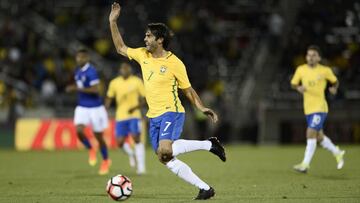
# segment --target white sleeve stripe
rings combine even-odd
[[[100,80],[99,82],[99,79],[95,79],[95,80],[90,81],[90,85],[92,86],[98,84],[99,84]]]

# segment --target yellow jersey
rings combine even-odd
[[[116,118],[114,118],[118,121],[125,120],[133,118],[141,118],[141,113],[139,109],[134,110],[132,113],[129,113],[129,109],[139,105],[139,97],[144,97],[145,95],[144,87],[141,79],[135,76],[129,76],[126,80],[122,76],[118,76],[118,77],[114,79],[110,82],[109,87],[107,93],[107,97],[111,98],[115,98],[116,102]]]
[[[146,100],[149,107],[147,115],[150,119],[159,116],[166,112],[185,112],[185,111],[178,96],[178,88],[185,89],[191,87],[187,74],[185,66],[180,59],[176,57],[173,53],[169,52],[167,56],[162,58],[153,58],[150,52],[147,51],[146,48],[127,48],[127,54],[130,60],[133,59],[138,62],[141,67],[144,83],[146,95]]]
[[[304,112],[306,115],[318,112],[323,112],[328,113],[328,107],[325,96],[325,91],[328,80],[332,84],[337,82],[337,79],[333,72],[329,67],[319,64],[312,68],[306,64],[302,65],[298,66],[292,79],[291,82],[292,85],[299,85],[301,81],[301,83],[306,89],[303,95],[303,102]]]

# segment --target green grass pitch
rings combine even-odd
[[[305,175],[294,172],[291,167],[302,159],[304,146],[276,146],[256,147],[237,145],[227,146],[227,154],[228,160],[225,164],[209,152],[194,152],[179,156],[179,158],[189,164],[195,173],[216,189],[216,196],[209,202],[333,202],[360,202],[360,146],[346,146],[345,165],[342,170],[337,170],[335,160],[331,154],[323,149],[317,148],[309,173]],[[121,174],[128,176],[132,180],[134,192],[132,196],[127,202],[189,202],[199,192],[196,188],[182,181],[160,164],[150,149],[147,150],[147,162],[148,174],[144,176],[136,176],[135,172],[129,166],[127,157],[118,150],[111,151],[110,155],[113,161],[111,172],[108,176],[97,176],[98,167],[92,168],[87,163],[87,153],[83,151],[37,152],[18,152],[4,150],[0,151],[0,202],[37,202],[42,203],[63,202],[114,202],[106,196],[105,188],[106,182],[112,175]]]

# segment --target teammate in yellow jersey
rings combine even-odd
[[[163,23],[154,23],[148,24],[146,31],[144,40],[146,47],[138,48],[130,48],[124,43],[117,26],[117,20],[120,14],[121,9],[119,3],[113,3],[109,18],[110,26],[113,41],[119,54],[134,60],[140,64],[144,81],[146,98],[149,108],[147,115],[150,119],[149,134],[153,148],[157,155],[161,163],[182,179],[199,188],[199,195],[194,199],[208,199],[215,195],[214,189],[194,174],[188,165],[176,158],[178,155],[197,150],[207,150],[217,155],[222,161],[226,161],[225,151],[215,136],[203,141],[178,139],[181,134],[185,118],[184,109],[178,96],[178,88],[180,88],[193,105],[210,118],[213,122],[217,122],[218,118],[217,114],[212,110],[204,106],[201,100],[191,85],[188,78],[185,67],[181,60],[171,52],[167,50],[171,37],[171,31]]]
[[[141,79],[133,75],[130,64],[126,63],[121,63],[119,71],[121,75],[117,77],[110,82],[105,103],[106,108],[109,108],[113,99],[116,99],[116,125],[115,129],[118,145],[121,148],[128,154],[130,162],[130,166],[135,167],[135,159],[136,157],[137,174],[143,174],[146,172],[145,167],[145,151],[144,144],[140,141],[141,127],[141,115],[140,108],[145,105],[145,98],[144,100],[145,92],[144,87]],[[128,135],[132,136],[135,142],[135,154],[130,144],[125,142],[125,139]]]
[[[291,84],[293,88],[303,95],[303,105],[308,127],[306,132],[307,140],[307,145],[306,147],[303,162],[294,166],[295,171],[306,173],[310,166],[310,163],[316,149],[317,142],[319,142],[322,147],[332,152],[336,159],[337,163],[337,169],[341,169],[344,164],[343,158],[345,151],[341,150],[333,144],[331,140],[324,134],[323,127],[328,111],[328,106],[325,97],[325,92],[328,81],[331,85],[329,88],[329,93],[336,95],[339,83],[336,77],[330,68],[319,63],[321,59],[320,50],[317,46],[312,45],[307,50],[306,59],[307,63],[298,67],[291,81]]]

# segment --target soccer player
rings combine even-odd
[[[144,81],[146,100],[149,107],[147,115],[150,119],[149,134],[153,148],[161,162],[169,169],[179,177],[189,183],[199,188],[199,193],[195,199],[208,199],[215,195],[215,190],[198,177],[191,169],[188,165],[176,158],[178,155],[197,150],[204,150],[212,152],[219,157],[222,161],[226,161],[225,151],[215,136],[203,141],[179,139],[183,127],[185,116],[185,111],[178,96],[178,88],[182,89],[185,95],[193,105],[210,118],[213,122],[217,122],[218,118],[217,114],[212,110],[204,106],[196,91],[192,88],[187,75],[185,66],[180,59],[176,57],[173,53],[167,50],[171,37],[171,33],[167,26],[161,23],[154,23],[148,24],[144,40],[146,47],[136,48],[131,48],[125,45],[117,26],[117,20],[120,14],[121,6],[117,3],[113,3],[109,19],[112,38],[118,53],[136,61],[140,64]]]
[[[99,174],[104,175],[108,173],[111,162],[108,156],[108,152],[106,144],[103,138],[103,131],[108,127],[108,119],[106,110],[103,105],[102,99],[99,95],[99,78],[96,69],[90,62],[90,57],[88,51],[85,49],[79,49],[76,54],[76,58],[77,68],[75,74],[75,80],[76,84],[67,86],[66,91],[69,92],[78,92],[78,104],[75,110],[74,121],[79,139],[89,151],[89,163],[91,166],[95,166],[97,162],[96,153],[97,150],[92,146],[85,134],[84,130],[87,125],[91,124],[93,130],[96,138],[99,144],[101,153],[103,160],[100,167]]]
[[[339,86],[339,83],[336,77],[330,68],[319,63],[321,59],[320,50],[317,46],[312,45],[308,47],[306,57],[307,63],[297,67],[296,71],[291,81],[292,88],[296,90],[303,95],[303,105],[308,127],[306,132],[307,140],[307,145],[306,147],[303,162],[294,166],[294,170],[305,174],[310,167],[310,163],[316,149],[317,142],[319,142],[322,147],[332,152],[337,162],[337,169],[341,169],[345,163],[343,158],[345,151],[341,150],[333,144],[331,140],[324,134],[323,127],[328,111],[328,106],[325,97],[325,92],[328,81],[330,83],[329,92],[334,95],[336,94]]]
[[[135,153],[137,169],[138,174],[145,174],[145,151],[144,144],[140,141],[141,125],[141,115],[140,108],[145,105],[145,92],[142,80],[132,74],[131,66],[127,63],[121,63],[119,72],[122,74],[110,82],[105,103],[106,108],[109,108],[113,99],[116,98],[116,133],[118,145],[121,148],[128,154],[131,167],[135,166],[134,152],[129,144],[125,142],[125,138],[129,135],[131,135],[135,142]]]

